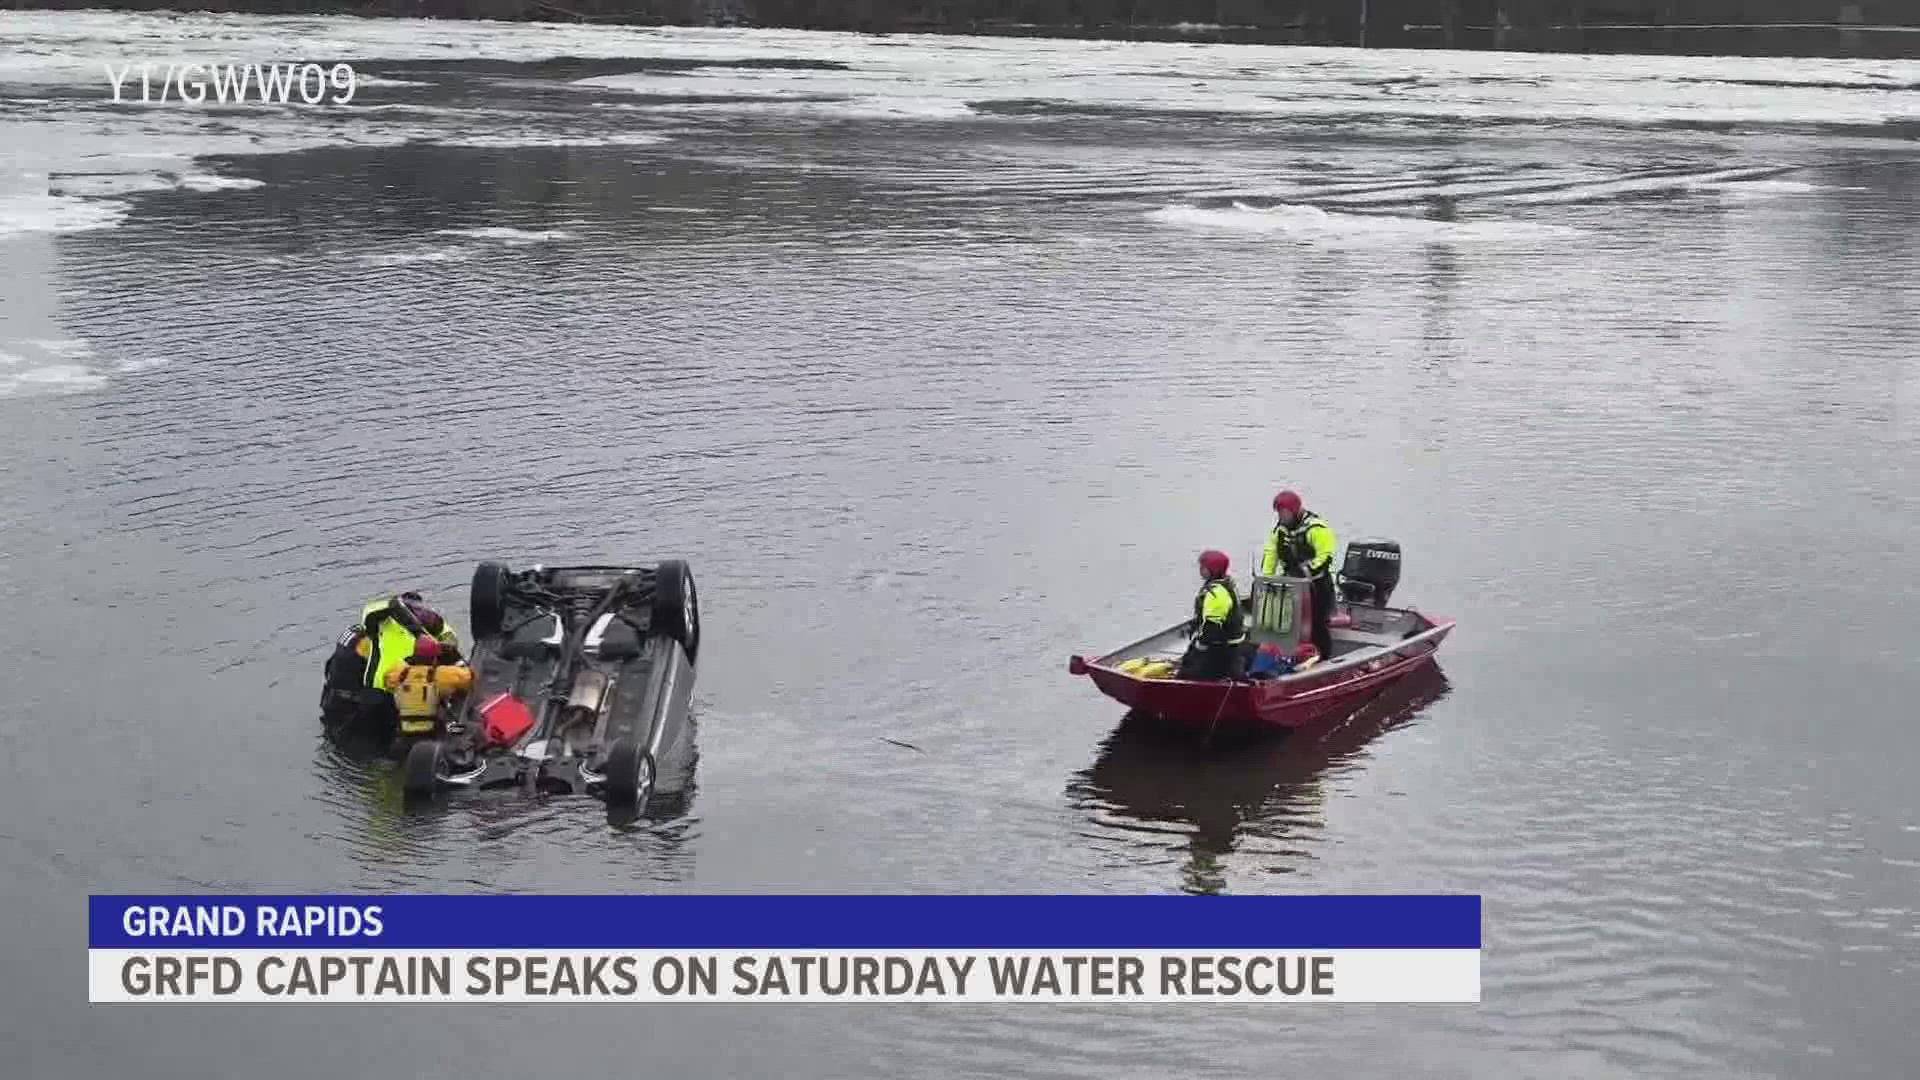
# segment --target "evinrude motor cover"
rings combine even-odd
[[[1365,603],[1377,606],[1386,605],[1401,576],[1401,548],[1398,542],[1385,540],[1351,541],[1341,572],[1341,590],[1343,598],[1350,603]]]

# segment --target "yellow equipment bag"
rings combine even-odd
[[[1140,668],[1137,674],[1141,677],[1149,679],[1165,679],[1173,677],[1179,665],[1171,661],[1160,660],[1151,662]]]
[[[1138,678],[1153,679],[1171,678],[1177,667],[1177,663],[1169,660],[1139,657],[1124,662],[1118,666],[1117,670]]]

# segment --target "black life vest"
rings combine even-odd
[[[1196,595],[1193,607],[1193,618],[1199,640],[1204,644],[1237,644],[1246,638],[1245,617],[1234,582],[1230,576],[1208,580]],[[1229,611],[1223,625],[1210,623],[1205,619],[1204,610],[1208,595],[1216,589],[1225,589],[1230,602]]]
[[[1277,523],[1274,529],[1279,538],[1278,549],[1282,567],[1305,570],[1315,555],[1308,534],[1314,528],[1329,528],[1325,521],[1310,511],[1303,511],[1298,522],[1291,527]],[[1310,575],[1317,578],[1331,573],[1331,558],[1327,566]]]

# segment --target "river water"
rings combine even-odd
[[[0,13],[0,454],[0,755],[0,955],[12,977],[0,986],[0,1035],[21,1078],[446,1076],[613,1068],[698,1076],[1903,1076],[1911,1069],[1920,890],[1913,553],[1920,502],[1920,64],[1599,58],[214,17]],[[1154,1007],[321,1011],[87,1010],[81,954],[88,892],[187,891],[1469,891],[1486,897],[1483,1004],[1267,1010]],[[366,596],[414,583],[461,616],[474,561],[654,560],[691,559],[706,617],[691,781],[636,822],[584,800],[466,799],[408,815],[388,772],[325,746],[314,716],[323,656]],[[1180,616],[1198,548],[1256,549],[1277,487],[1293,486],[1346,537],[1391,536],[1408,551],[1399,600],[1460,620],[1438,670],[1315,739],[1206,756],[1120,730],[1120,708],[1065,671],[1069,653],[1118,646]],[[357,94],[343,105],[211,107],[112,99],[106,64],[352,62]]]

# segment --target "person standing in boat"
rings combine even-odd
[[[1337,537],[1329,525],[1315,513],[1304,509],[1301,497],[1293,490],[1282,490],[1272,502],[1278,520],[1266,542],[1262,557],[1261,575],[1266,576],[1284,570],[1287,576],[1306,577],[1310,583],[1311,639],[1323,663],[1332,660],[1330,622],[1334,603],[1332,568],[1338,545]]]
[[[1247,639],[1245,616],[1235,584],[1228,575],[1229,559],[1225,553],[1210,549],[1199,554],[1198,563],[1203,582],[1194,602],[1194,614],[1186,626],[1192,640],[1181,662],[1179,677],[1190,679],[1238,679],[1241,674],[1244,645]]]

